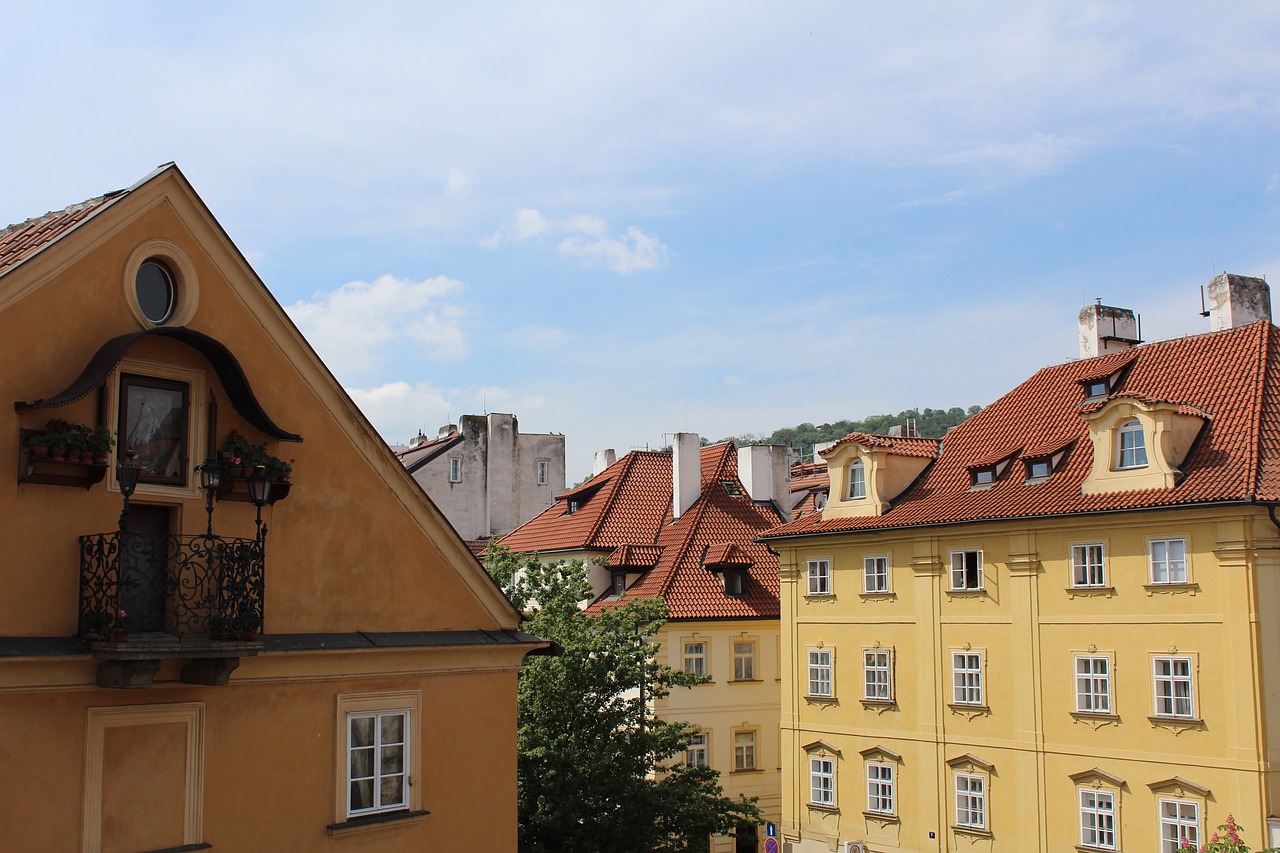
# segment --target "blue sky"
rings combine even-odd
[[[46,2],[9,9],[1,34],[0,222],[12,223],[134,182],[173,159],[386,440],[396,442],[481,409],[515,412],[523,430],[566,433],[570,483],[586,474],[595,449],[661,445],[669,432],[690,430],[713,438],[904,409],[987,403],[1038,368],[1076,356],[1075,313],[1094,298],[1139,311],[1147,340],[1205,331],[1198,290],[1218,272],[1280,274],[1280,4],[1246,3],[1108,3],[594,3],[214,4]]]

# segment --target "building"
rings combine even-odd
[[[657,637],[660,658],[671,667],[711,676],[711,683],[676,692],[654,704],[660,718],[690,722],[701,730],[685,759],[705,763],[720,772],[721,785],[728,796],[757,796],[764,820],[777,824],[780,816],[780,793],[778,725],[779,652],[776,556],[756,538],[786,518],[783,505],[790,506],[786,447],[735,447],[731,442],[699,448],[698,435],[677,433],[672,451],[633,451],[610,465],[611,452],[598,458],[599,471],[582,485],[557,497],[555,505],[499,541],[514,551],[537,552],[545,559],[591,560],[593,585],[599,595],[592,607],[633,598],[663,597],[670,615]],[[747,826],[735,837],[714,837],[712,852],[758,850],[760,828]]]
[[[0,441],[0,545],[7,556],[0,563],[0,823],[4,849],[65,851],[514,849],[516,845],[515,683],[523,656],[545,644],[517,631],[519,616],[314,354],[176,166],[169,163],[134,186],[0,230],[0,394],[15,406]],[[292,458],[292,482],[272,482],[225,448],[234,445],[280,468]],[[79,444],[96,444],[97,455],[73,456]]]
[[[1080,312],[1082,359],[1043,369],[939,440],[851,434],[826,452],[832,491],[823,512],[779,527],[764,537],[780,554],[783,638],[783,836],[791,852],[852,848],[875,851],[1173,851],[1182,837],[1201,842],[1231,813],[1254,848],[1276,843],[1280,782],[1275,763],[1280,734],[1280,636],[1274,615],[1280,608],[1280,332],[1269,321],[1269,294],[1263,280],[1223,275],[1209,286],[1214,332],[1138,346],[1134,312],[1097,305]]]
[[[565,437],[561,434],[521,434],[516,416],[509,414],[464,415],[457,426],[451,424],[441,428],[436,438],[416,437],[408,449],[397,452],[400,460],[461,535],[470,540],[482,540],[506,534],[551,505],[554,496],[565,490]]]

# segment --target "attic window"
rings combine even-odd
[[[855,459],[848,467],[847,477],[848,487],[847,499],[861,499],[866,497],[866,488],[865,467],[862,459]]]
[[[573,514],[579,510],[579,502],[576,500],[569,500],[567,503],[567,510],[566,514],[570,515]]]
[[[1085,402],[1097,402],[1106,398],[1116,392],[1131,367],[1131,363],[1123,366],[1118,370],[1108,375],[1099,377],[1093,377],[1080,381],[1081,386],[1084,390]]]
[[[992,465],[973,469],[972,474],[972,484],[974,487],[989,486],[993,484],[997,475],[996,466]]]
[[[1109,392],[1109,382],[1105,379],[1091,381],[1085,384],[1085,393],[1087,399],[1095,399],[1107,396]]]
[[[990,488],[999,480],[1007,468],[1014,454],[1012,454],[997,462],[989,464],[972,466],[969,469],[971,480],[971,490],[978,490]]]
[[[724,588],[726,596],[734,598],[742,598],[746,596],[746,573],[745,569],[737,568],[739,569],[723,569],[723,578]]]
[[[727,494],[734,497],[741,497],[743,493],[738,482],[733,480],[721,480],[721,485]]]
[[[1049,459],[1041,459],[1027,462],[1027,480],[1036,480],[1047,479],[1051,471],[1051,464]]]
[[[1042,482],[1048,479],[1059,466],[1070,450],[1072,445],[1068,445],[1048,455],[1031,456],[1026,459],[1026,478],[1025,482],[1030,483]]]
[[[620,597],[626,592],[626,573],[621,571],[613,573],[611,579],[611,594],[616,597]]]
[[[1145,445],[1145,437],[1141,422],[1135,419],[1131,419],[1122,424],[1117,433],[1116,449],[1117,457],[1116,468],[1121,469],[1146,467],[1148,463]]]
[[[156,258],[149,258],[140,265],[135,275],[135,294],[138,306],[145,318],[153,324],[158,325],[165,323],[173,316],[177,301],[177,293],[174,276],[166,265]]]

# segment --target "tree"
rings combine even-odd
[[[518,687],[518,799],[520,850],[524,853],[668,852],[704,849],[708,835],[732,832],[741,823],[758,823],[759,813],[752,801],[725,798],[716,771],[680,761],[695,729],[687,723],[658,720],[648,710],[648,701],[667,695],[672,688],[689,686],[706,680],[657,663],[655,644],[649,641],[662,625],[667,612],[661,599],[636,600],[588,616],[578,605],[592,594],[582,561],[541,564],[534,555],[514,554],[500,547],[491,549],[485,565],[525,616],[523,629],[557,643],[559,655],[529,657],[520,673]]]
[[[1209,841],[1197,847],[1184,838],[1177,853],[1249,853],[1250,848],[1245,845],[1239,833],[1239,828],[1234,819],[1233,815],[1229,814],[1226,823],[1219,826],[1217,832],[1212,833]],[[1255,853],[1280,853],[1280,848],[1266,848]]]

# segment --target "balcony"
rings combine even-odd
[[[263,647],[258,637],[263,625],[264,541],[209,535],[159,535],[119,531],[79,537],[81,558],[78,635],[89,643],[93,657],[103,661],[97,674],[99,687],[148,688],[164,659],[188,660],[181,673],[182,682],[210,685],[226,684],[241,657],[256,655]]]

